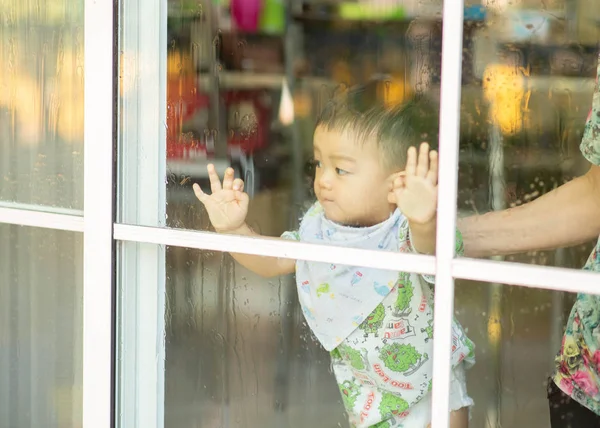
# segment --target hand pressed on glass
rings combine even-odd
[[[243,226],[248,212],[249,197],[244,191],[244,181],[238,178],[234,180],[234,172],[232,168],[227,168],[222,184],[213,164],[209,164],[207,168],[211,185],[211,195],[205,194],[197,183],[193,185],[194,192],[199,201],[204,205],[209,215],[210,221],[217,232],[226,233],[234,232]]]
[[[246,224],[245,220],[248,213],[249,197],[244,191],[244,181],[234,177],[234,172],[232,168],[227,168],[222,184],[213,164],[209,164],[207,168],[211,185],[211,195],[204,193],[198,184],[194,184],[193,189],[197,198],[206,208],[212,225],[218,233],[236,234],[246,236],[261,236],[256,233]],[[295,261],[291,259],[268,257],[237,253],[230,254],[243,266],[264,277],[273,277],[294,272]]]
[[[407,163],[404,173],[399,173],[393,184],[393,190],[388,197],[388,201],[397,205],[400,210],[409,220],[413,224],[426,224],[435,221],[437,206],[438,157],[437,152],[429,149],[428,143],[422,143],[419,150],[418,157],[416,148],[412,147],[408,149]]]

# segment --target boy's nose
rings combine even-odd
[[[323,172],[320,176],[318,182],[320,187],[324,189],[330,189],[331,187],[331,181],[329,176],[327,173]]]

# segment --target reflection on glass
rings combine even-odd
[[[84,65],[83,50],[83,0],[52,0],[24,5],[16,0],[7,0],[2,5],[2,29],[0,39],[0,200],[31,204],[55,206],[78,209],[83,208],[83,110],[84,94],[83,69]]]
[[[0,225],[0,306],[0,369],[2,373],[0,384],[0,427],[35,428],[39,427],[60,428],[80,428],[82,424],[82,236],[74,233],[8,225]]]
[[[397,105],[423,93],[435,101],[439,77],[441,27],[439,17],[442,2],[407,2],[401,6],[379,5],[375,7],[325,6],[304,2],[292,2],[288,11],[279,0],[259,2],[263,5],[256,10],[243,2],[169,2],[167,45],[163,59],[166,72],[166,182],[167,226],[211,230],[205,211],[195,200],[191,187],[196,181],[208,189],[207,164],[212,162],[221,178],[227,167],[233,167],[236,176],[245,180],[245,190],[251,199],[248,219],[251,227],[263,234],[277,236],[297,223],[301,213],[313,202],[311,160],[313,156],[312,143],[316,117],[336,90],[378,79],[382,82],[378,91],[379,101],[388,106]],[[124,71],[121,87],[125,99],[129,84],[144,73],[130,65],[127,59],[137,57],[125,40],[121,40],[125,50],[121,65]],[[121,118],[125,122],[134,117],[138,107],[124,103]],[[122,214],[125,222],[152,223],[147,220]],[[122,154],[131,146],[125,140],[121,148]]]
[[[590,11],[585,2],[554,1],[552,7],[559,15],[551,14],[531,2],[496,3],[491,12],[495,17],[476,29],[472,35],[472,49],[476,79],[462,88],[461,130],[458,211],[462,217],[522,206],[533,201],[578,176],[585,174],[590,165],[581,154],[579,147],[593,96],[597,62],[596,31],[585,18]],[[567,234],[579,221],[574,216],[552,223],[547,213],[561,211],[565,203],[552,209],[551,205],[520,218],[518,209],[510,216],[487,217],[475,230],[467,220],[463,229],[467,255],[480,256],[515,253],[552,247],[552,243],[542,242],[534,232],[544,229],[544,224],[551,224],[548,234]],[[556,252],[531,251],[527,253],[508,256],[507,260],[539,264],[582,268],[593,245],[585,244]],[[524,228],[515,233],[514,239],[501,240],[508,230]],[[562,247],[581,243],[575,238],[573,243],[559,240],[554,246]],[[479,242],[490,249],[479,251]],[[558,18],[566,15],[567,22]]]
[[[182,248],[167,248],[167,281],[165,395],[165,426],[306,427],[347,427],[349,416],[359,426],[370,426],[383,419],[392,425],[411,418],[413,426],[426,426],[429,422],[432,357],[432,287],[419,276],[359,268],[357,272],[347,272],[356,297],[366,298],[374,276],[390,274],[394,277],[395,288],[374,282],[379,297],[371,313],[361,321],[358,317],[349,324],[352,331],[340,345],[334,336],[329,341],[327,333],[333,331],[343,334],[344,316],[357,308],[343,299],[343,284],[339,281],[346,267],[311,263],[315,269],[333,269],[337,276],[330,283],[313,286],[300,262],[296,279],[286,276],[271,280],[263,279],[233,261],[229,255]],[[456,408],[470,405],[471,401],[461,380],[466,366],[459,362],[455,367],[451,403]],[[456,336],[455,363],[468,355],[472,343],[464,338],[460,325],[456,322],[453,330]],[[329,329],[318,321],[323,308],[328,308],[334,327]],[[311,309],[306,299],[308,294],[323,303]],[[329,356],[323,346],[333,351]]]
[[[554,1],[552,6],[560,15],[551,14],[530,2],[506,3],[496,9],[497,17],[478,29],[474,36],[476,67],[482,83],[463,87],[458,210],[462,218],[458,225],[463,232],[466,255],[477,257],[495,256],[499,259],[529,263],[598,270],[600,260],[597,249],[591,252],[600,230],[598,205],[590,201],[597,199],[597,184],[600,180],[600,132],[597,77],[598,56],[596,11],[583,2]],[[491,426],[549,426],[556,428],[599,425],[600,421],[598,401],[597,334],[599,300],[593,295],[566,296],[560,293],[545,293],[494,285],[469,289],[473,299],[480,299],[487,309],[478,320],[487,322],[487,330],[480,331],[488,335],[490,378],[485,422]],[[519,333],[518,319],[528,318]],[[483,216],[474,216],[488,211],[497,211]],[[477,312],[467,312],[475,321]],[[547,399],[546,386],[552,377]],[[544,295],[545,305],[537,303]]]
[[[440,51],[440,2],[406,2],[406,11],[360,7],[295,2],[287,17],[275,1],[265,1],[261,10],[254,1],[188,3],[175,0],[169,3],[167,66],[167,225],[174,227],[212,230],[207,213],[195,199],[191,187],[196,181],[208,192],[207,163],[213,163],[221,180],[228,166],[242,179],[250,202],[246,223],[259,234],[276,236],[296,228],[300,214],[313,204],[311,160],[316,117],[336,91],[383,75],[382,101],[388,105],[402,103],[416,94],[435,103],[439,97]],[[598,11],[583,2],[485,1],[484,8],[467,5],[465,11],[458,209],[461,216],[518,206],[538,198],[588,168],[578,150],[593,90],[596,65],[596,23],[587,19]],[[266,283],[225,256],[184,249],[169,249],[167,260],[168,294],[166,422],[173,425],[293,425],[335,426],[346,421],[325,353],[310,341],[299,341],[297,333],[310,337],[296,303],[294,283],[289,279]],[[458,287],[456,307],[484,359],[469,375],[489,382],[477,382],[470,395],[488,397],[474,407],[472,426],[547,426],[544,389],[573,298],[562,295],[494,285]],[[539,264],[582,267],[591,245],[579,248],[522,254],[505,259]],[[533,358],[517,357],[522,349]]]

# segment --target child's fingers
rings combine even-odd
[[[408,150],[407,155],[407,159],[405,171],[407,176],[412,176],[415,174],[417,166],[417,152],[415,147],[410,147]]]
[[[422,143],[420,146],[419,151],[416,174],[417,176],[425,178],[427,176],[429,169],[429,145],[426,143]]]
[[[427,174],[427,180],[431,182],[432,184],[436,185],[438,180],[438,159],[439,159],[437,151],[433,150],[429,152],[429,170]]]
[[[221,183],[215,168],[213,164],[208,164],[207,169],[211,186],[211,191],[214,193],[221,190]]]
[[[233,190],[243,192],[244,188],[244,181],[238,178],[233,181]]]
[[[209,196],[204,193],[199,185],[195,183],[193,186],[194,193],[197,198],[200,202],[204,203],[208,197]]]
[[[245,206],[247,207],[249,203],[249,197],[247,193],[239,191],[236,191],[235,196],[240,205]]]
[[[223,182],[222,186],[224,190],[232,190],[233,186],[234,176],[234,172],[233,168],[227,168],[224,175]]]

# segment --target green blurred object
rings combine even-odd
[[[285,12],[283,0],[264,0],[260,21],[260,28],[262,32],[272,34],[279,34],[283,33],[285,25]]]
[[[379,4],[374,4],[342,2],[339,6],[339,16],[344,19],[353,20],[375,19],[386,20],[403,20],[406,15],[403,6],[385,7]]]

